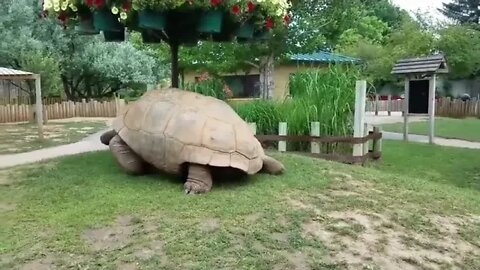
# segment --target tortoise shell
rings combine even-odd
[[[245,121],[225,102],[215,98],[174,88],[147,91],[141,98],[127,106],[113,122],[113,127],[118,134],[130,148],[147,162],[159,169],[171,173],[180,173],[181,165],[185,163],[193,163],[218,167],[231,167],[242,170],[248,174],[254,174],[261,170],[265,153],[260,143]]]

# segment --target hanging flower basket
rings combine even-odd
[[[245,39],[251,38],[253,37],[255,28],[254,24],[251,22],[245,22],[240,26],[236,32],[236,36],[239,38],[247,38]]]
[[[107,9],[101,9],[93,12],[94,18],[93,16],[94,27],[98,30],[112,32],[124,32],[124,26],[121,22],[120,24],[118,17]]]
[[[166,14],[163,12],[157,11],[149,9],[145,9],[147,10],[143,10],[139,11],[138,16],[138,27],[145,29],[164,30],[166,26],[166,19],[167,21]]]
[[[110,42],[121,42],[125,40],[125,31],[120,31],[122,32],[116,31],[103,31],[103,34],[105,41]]]
[[[202,33],[220,33],[222,29],[222,25],[224,13],[220,10],[213,10],[211,11],[206,11],[202,12],[197,30],[198,31]]]
[[[79,34],[84,35],[96,35],[100,33],[94,26],[93,17],[91,16],[84,16],[79,18],[79,23],[75,28],[75,29]]]

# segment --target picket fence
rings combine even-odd
[[[43,111],[44,121],[51,119],[61,119],[77,117],[115,117],[125,103],[124,99],[116,99],[108,101],[100,101],[92,100],[88,102],[85,99],[80,102],[66,101],[60,103],[48,104],[43,106]],[[8,104],[6,105],[0,105],[0,123],[32,121],[34,116],[34,105],[20,104],[14,104],[12,105]]]

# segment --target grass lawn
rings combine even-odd
[[[435,136],[440,137],[454,139],[461,139],[463,140],[480,142],[480,119],[472,118],[462,119],[440,118],[436,118],[435,123]],[[428,129],[429,125],[428,120],[424,122],[415,122],[409,123],[409,133],[412,134],[424,135],[428,135]],[[393,124],[386,124],[382,125],[384,130],[386,131],[402,133],[403,131],[403,123],[397,123]]]
[[[0,154],[8,154],[32,151],[37,149],[76,142],[107,127],[105,121],[94,121],[94,120],[75,122],[67,122],[50,120],[47,125],[44,125],[44,134],[45,140],[41,143],[38,139],[38,130],[36,124],[26,123],[17,124],[13,123],[4,124],[0,124]]]
[[[59,269],[422,269],[480,269],[480,151],[389,141],[385,141],[383,161],[363,167],[346,165],[287,154],[274,153],[286,166],[288,172],[281,176],[259,175],[232,183],[216,183],[211,193],[198,196],[188,196],[183,193],[181,180],[156,174],[134,177],[123,174],[107,151],[68,157],[0,172],[0,269],[13,269],[23,267],[27,269],[49,269],[55,266]]]

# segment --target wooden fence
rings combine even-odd
[[[249,124],[257,139],[261,142],[264,147],[268,147],[267,142],[277,142],[278,151],[283,152],[287,152],[287,141],[298,142],[310,142],[310,152],[293,152],[314,157],[351,164],[364,164],[368,159],[377,160],[381,158],[382,150],[382,136],[381,127],[373,127],[373,130],[369,130],[367,125],[365,123],[365,133],[363,137],[345,136],[319,136],[320,132],[320,122],[311,122],[311,135],[288,135],[288,130],[287,123],[281,122],[283,123],[279,123],[279,135],[261,135],[257,134],[256,123],[249,123]],[[361,145],[363,150],[360,154],[354,152],[346,153],[322,153],[322,144],[331,144],[334,143],[341,143],[353,145]]]
[[[474,98],[468,101],[463,101],[459,99],[444,98],[436,99],[435,108],[435,112],[436,116],[457,118],[472,117],[476,117],[480,118],[480,100]],[[392,112],[403,112],[403,104],[404,100],[379,100],[376,97],[375,100],[367,100],[366,103],[365,110],[368,112],[375,112],[376,116],[380,111],[386,111],[390,116]]]
[[[0,105],[32,105],[31,101],[29,96],[17,96],[15,97],[9,97],[11,98],[5,97],[0,97]],[[45,97],[43,98],[42,99],[42,103],[46,105],[49,105],[57,103],[62,103],[64,100],[60,97]]]
[[[449,98],[445,98],[437,100],[436,107],[436,115],[439,116],[456,118],[475,117],[480,118],[480,100],[475,98],[471,100],[467,101],[463,101],[459,99],[455,99],[453,100]]]
[[[84,101],[80,102],[66,101],[64,102],[44,105],[43,108],[44,121],[51,119],[62,119],[76,117],[115,117],[117,113],[126,102],[122,99],[116,99],[109,101],[97,101],[93,100],[89,102]],[[16,104],[12,105],[8,104],[6,105],[0,105],[0,123],[29,121],[33,120],[34,106],[25,104]]]

